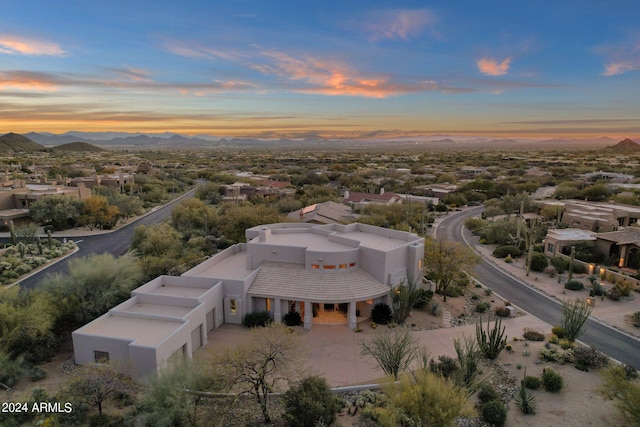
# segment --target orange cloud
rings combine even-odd
[[[13,89],[32,91],[52,91],[56,90],[57,86],[56,82],[50,78],[47,74],[32,72],[9,71],[7,72],[0,72],[0,90]]]
[[[42,55],[49,56],[61,56],[67,53],[57,44],[50,42],[30,39],[7,35],[0,35],[0,54],[17,54],[38,56]]]
[[[262,53],[270,60],[269,64],[254,65],[253,68],[265,74],[276,75],[288,80],[306,83],[308,87],[296,87],[292,89],[296,92],[338,96],[356,96],[376,98],[383,98],[403,94],[432,90],[455,91],[455,89],[442,87],[432,81],[423,81],[415,83],[400,83],[392,82],[388,76],[370,76],[362,75],[344,63],[333,60],[325,61],[312,57],[296,58],[282,52],[274,51],[267,51]]]
[[[496,59],[485,57],[477,61],[477,65],[480,72],[486,75],[495,76],[499,76],[507,74],[510,66],[511,58],[510,56],[499,63]]]
[[[410,10],[406,9],[400,9],[396,10],[388,10],[371,13],[364,25],[365,30],[373,41],[384,39],[388,39],[392,40],[397,39],[408,40],[416,37],[422,33],[424,28],[435,23],[435,19],[432,13],[427,10],[423,9]]]

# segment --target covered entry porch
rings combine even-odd
[[[351,330],[356,328],[359,317],[366,318],[376,302],[388,302],[390,287],[378,281],[361,269],[357,268],[342,272],[329,272],[306,270],[304,265],[285,263],[265,262],[247,293],[251,300],[250,311],[270,311],[274,322],[282,322],[287,312],[294,311],[300,314],[305,329],[311,329],[315,319],[324,325],[327,319],[338,320],[344,315],[344,322]]]

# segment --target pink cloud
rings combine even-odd
[[[0,35],[0,53],[5,54],[17,54],[38,56],[42,55],[49,56],[61,56],[67,53],[58,45],[52,42],[29,39],[6,35]]]
[[[436,21],[433,15],[430,11],[423,9],[410,10],[406,9],[400,9],[396,10],[388,10],[375,12],[371,14],[364,24],[364,29],[373,41],[388,39],[392,40],[397,39],[408,40],[419,36],[427,26],[433,25]]]
[[[615,62],[606,65],[605,70],[602,75],[607,77],[622,74],[627,72],[636,70],[636,69],[640,68],[640,64],[634,64],[627,62]]]
[[[510,64],[512,58],[508,57],[501,62],[491,58],[485,57],[477,61],[477,65],[480,72],[486,75],[495,76],[499,76],[507,74]]]

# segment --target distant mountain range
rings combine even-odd
[[[609,150],[621,152],[636,152],[640,151],[640,144],[637,143],[628,138],[627,138],[614,145],[606,147]]]
[[[588,139],[582,138],[559,138],[541,139],[472,137],[442,134],[418,137],[376,138],[353,140],[345,140],[314,138],[308,139],[280,139],[224,138],[207,135],[191,137],[168,132],[158,133],[87,132],[70,131],[63,134],[43,133],[30,132],[24,135],[8,134],[2,137],[12,142],[16,135],[31,141],[33,145],[26,146],[18,151],[25,151],[56,147],[65,144],[80,142],[107,149],[174,149],[178,148],[193,149],[234,147],[238,148],[299,149],[361,149],[365,148],[378,149],[405,149],[409,150],[422,149],[478,149],[509,150],[556,149],[560,147],[573,149],[584,148],[604,148],[616,143],[615,139],[605,137]],[[5,148],[0,147],[0,151],[12,149],[10,144]]]
[[[8,133],[0,137],[0,152],[12,151],[17,152],[28,152],[41,150],[45,148],[45,147],[22,135],[17,134],[13,133]]]

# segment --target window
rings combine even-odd
[[[311,267],[313,269],[318,269],[321,267],[317,264],[312,264]]]
[[[419,261],[418,264],[418,268],[420,268],[420,270],[423,266],[423,260],[421,259],[417,260]]]
[[[104,351],[94,351],[94,355],[95,363],[98,363],[105,364],[109,363],[109,353]]]
[[[334,269],[337,267],[334,265],[325,265],[324,264],[323,269]]]
[[[231,299],[230,302],[230,312],[231,314],[235,314],[237,310],[237,303],[235,299]]]
[[[547,247],[547,251],[553,253],[555,249],[555,245],[550,243],[548,243]]]
[[[340,264],[339,267],[341,269],[345,269],[347,268],[347,264]]]
[[[357,263],[353,262],[349,264],[349,267],[354,267],[357,265],[355,264]]]

